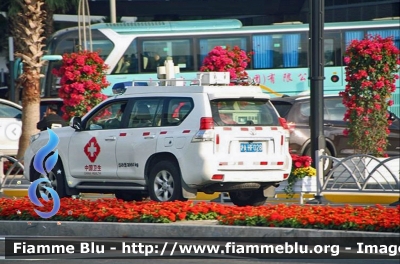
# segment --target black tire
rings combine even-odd
[[[139,193],[132,191],[116,191],[115,193],[115,197],[124,201],[142,201],[144,197],[141,193]]]
[[[173,163],[169,161],[160,161],[152,168],[150,173],[149,178],[148,186],[150,199],[156,201],[162,202],[167,201],[181,200],[182,201],[187,200],[182,196],[181,177],[180,172],[177,166]]]
[[[330,171],[333,165],[333,163],[332,159],[325,159],[323,167],[324,167],[324,174],[326,177]],[[313,154],[312,156],[311,153],[311,147],[307,147],[307,148],[304,155],[310,156],[314,160]],[[325,155],[329,156],[333,156],[332,155],[331,151],[327,148],[325,148]]]
[[[67,197],[69,197],[66,192],[65,180],[65,176],[64,172],[63,167],[60,161],[58,161],[54,167],[48,174],[47,176],[40,175],[39,173],[35,174],[35,178],[43,177],[47,177],[50,182],[51,183],[44,184],[40,184],[37,189],[36,193],[38,197],[41,197],[40,192],[41,191],[45,193],[49,198],[51,198],[51,194],[44,188],[43,189],[44,186],[49,187],[55,190],[60,198]]]
[[[243,191],[237,190],[239,191],[233,191],[229,192],[229,195],[231,200],[234,205],[241,206],[259,206],[265,204],[267,197],[264,197],[262,189],[259,189],[255,190],[251,190]]]

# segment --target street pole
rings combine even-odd
[[[324,78],[324,65],[323,61],[324,57],[324,38],[323,34],[324,26],[324,0],[310,0],[310,20],[309,24],[310,34],[310,48],[309,52],[311,65],[310,66],[310,86],[311,93],[310,106],[311,114],[310,112],[311,140],[311,154],[313,158],[313,165],[317,170],[317,192],[314,199],[308,203],[318,204],[322,203],[322,196],[321,192],[324,174],[323,169],[323,162],[319,157],[324,153],[325,147],[325,142],[323,121],[324,115],[324,103],[323,92],[324,88],[323,84]]]
[[[14,52],[13,37],[9,37],[9,72],[10,76],[9,97],[10,101],[15,102],[15,76],[14,65],[15,65],[14,58]]]
[[[111,23],[116,23],[116,0],[110,0],[110,15]]]

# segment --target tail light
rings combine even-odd
[[[211,179],[214,180],[222,181],[224,177],[224,174],[214,174]]]
[[[202,117],[200,120],[200,126],[199,130],[194,136],[192,140],[192,142],[196,142],[213,141],[214,139],[214,121],[212,117]]]
[[[200,120],[200,130],[203,130],[214,129],[214,122],[212,117],[202,117]]]

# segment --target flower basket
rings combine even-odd
[[[291,154],[292,160],[292,169],[290,174],[286,181],[281,182],[279,187],[275,189],[275,192],[282,192],[286,194],[286,198],[293,198],[295,193],[300,193],[300,204],[304,203],[303,202],[303,194],[317,191],[316,173],[316,169],[311,166],[312,159],[308,156],[302,156]]]
[[[284,181],[280,183],[279,188],[278,186],[275,190],[276,193],[282,193],[286,194],[286,199],[295,197],[295,194],[299,194],[299,203],[302,204],[304,203],[304,194],[315,193],[317,192],[317,184],[316,177],[314,176],[305,176],[304,178],[298,179],[297,180],[292,186],[291,191],[290,193],[287,192],[288,182],[289,181]]]
[[[316,177],[314,176],[307,176],[305,177],[297,180],[292,189],[293,189],[294,193],[309,193],[316,192],[317,190],[317,184]],[[277,187],[275,191],[284,193],[285,192],[284,190],[288,185],[287,181],[282,181],[284,182],[281,182],[279,187]]]

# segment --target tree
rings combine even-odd
[[[46,14],[42,7],[45,0],[24,0],[21,3],[21,11],[17,15],[18,19],[15,25],[15,38],[19,40],[15,42],[19,47],[14,56],[21,58],[23,65],[23,72],[20,78],[23,89],[22,100],[22,133],[19,142],[19,149],[17,155],[17,159],[22,158],[28,146],[31,135],[37,132],[36,124],[39,120],[40,98],[40,70],[43,64],[41,58],[43,55],[43,42],[44,22]]]
[[[19,142],[19,148],[17,158],[22,158],[29,143],[30,135],[37,133],[36,124],[39,120],[40,98],[40,69],[43,64],[40,58],[44,55],[43,50],[45,43],[46,36],[49,37],[53,32],[53,13],[56,11],[66,12],[65,11],[76,6],[80,0],[6,0],[2,2],[2,6],[7,6],[8,30],[9,34],[19,41],[14,41],[15,56],[23,61],[23,74],[18,77],[15,92],[17,102],[19,99],[19,87],[23,87],[22,102],[23,109],[22,122],[22,133]],[[51,14],[49,17],[45,9]]]
[[[21,0],[2,0],[0,6],[0,10],[7,10],[7,18],[6,23],[2,22],[2,17],[0,17],[0,53],[2,50],[2,48],[8,49],[8,37],[11,36],[16,37],[15,29],[16,25],[20,19],[17,13],[21,12],[21,7],[25,3]],[[77,7],[79,0],[44,0],[43,2],[45,3],[43,7],[47,15],[46,17],[43,36],[46,37],[42,40],[48,39],[54,32],[54,25],[53,14],[56,12],[64,13]],[[16,80],[15,91],[15,101],[19,102],[19,97],[21,84],[20,80]],[[14,42],[15,46],[14,48],[15,52],[20,52],[18,42]],[[15,76],[10,77],[10,81],[14,81]],[[7,26],[1,26],[5,24]]]

